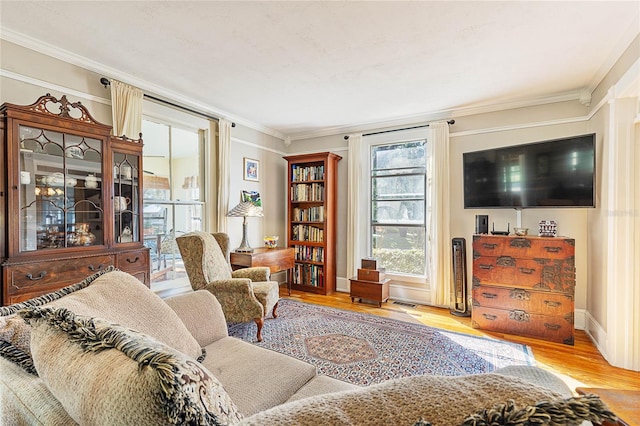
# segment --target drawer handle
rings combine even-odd
[[[561,327],[562,326],[558,324],[554,324],[544,323],[544,325],[547,329],[556,331],[560,329]]]
[[[497,316],[495,315],[486,314],[482,314],[484,318],[490,321],[496,320],[497,318]]]
[[[26,275],[27,278],[32,281],[35,281],[43,279],[47,274],[47,272],[45,271],[41,271],[39,275],[40,276],[35,277],[30,273]]]
[[[497,294],[495,294],[483,292],[482,295],[485,298],[489,299],[493,299],[497,297]]]
[[[525,301],[530,300],[530,293],[524,290],[520,289],[512,289],[510,292],[510,298],[512,299],[519,300],[523,300]]]
[[[496,264],[500,266],[507,267],[515,267],[516,265],[516,261],[514,258],[507,256],[502,256],[497,259]]]
[[[527,312],[518,310],[514,310],[509,312],[509,318],[512,320],[520,322],[528,322],[530,318],[530,316]]]
[[[88,264],[88,269],[92,271],[98,271],[103,269],[105,265],[104,264],[100,264],[96,267],[91,264],[89,266]]]
[[[139,259],[139,258],[137,255],[132,261],[131,258],[126,258],[126,261],[131,264],[136,263]]]
[[[520,269],[519,267],[519,271],[523,274],[531,275],[532,274],[535,272],[535,269],[531,268],[525,268],[521,267]]]
[[[545,250],[550,253],[559,253],[563,249],[560,247],[544,246]]]
[[[485,264],[480,264],[479,267],[480,269],[489,270],[493,269],[493,265],[487,264],[489,265]]]
[[[514,238],[510,243],[511,248],[512,247],[519,248],[531,248],[531,244],[530,241],[524,238]]]
[[[546,300],[544,302],[547,306],[555,308],[561,306],[561,302]]]
[[[483,248],[491,250],[495,249],[497,246],[497,244],[485,243],[483,243]]]

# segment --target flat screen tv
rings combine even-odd
[[[510,208],[595,207],[595,133],[573,137],[465,153],[463,155],[464,185],[464,208]]]

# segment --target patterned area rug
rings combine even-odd
[[[277,319],[267,318],[263,330],[263,342],[254,342],[257,330],[254,322],[229,325],[229,334],[268,349],[289,355],[315,365],[320,373],[345,381],[364,386],[382,382],[389,379],[425,374],[454,376],[490,372],[507,365],[536,365],[529,346],[499,340],[462,334],[402,321],[285,299],[280,299]]]

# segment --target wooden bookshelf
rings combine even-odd
[[[333,293],[336,288],[336,243],[337,163],[342,157],[330,152],[317,153],[283,157],[288,162],[287,173],[288,202],[287,217],[287,245],[295,250],[295,264],[292,273],[292,289],[327,295]]]

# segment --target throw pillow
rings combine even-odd
[[[22,302],[0,308],[0,356],[18,364],[28,372],[37,375],[36,371],[31,358],[30,345],[30,327],[26,324],[22,318],[16,315],[18,311],[25,308],[43,305],[85,288],[101,275],[115,270],[115,266],[109,266],[103,270],[86,278],[81,282],[71,285],[50,293]]]
[[[33,337],[32,350],[34,362],[43,381],[73,419],[80,424],[106,425],[125,424],[225,425],[237,422],[241,417],[235,405],[218,380],[198,362],[149,336],[101,319],[77,315],[65,308],[33,307],[19,313],[31,325]]]
[[[194,359],[204,359],[202,348],[175,312],[158,296],[132,275],[121,271],[113,271],[95,279],[91,285],[63,298],[50,302],[47,306],[58,307],[64,307],[78,314],[93,317],[99,317],[126,327],[132,328],[150,336]]]

